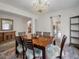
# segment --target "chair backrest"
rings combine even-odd
[[[33,49],[33,46],[32,39],[23,39],[24,41],[24,45],[26,49],[29,48],[29,49]]]
[[[60,58],[61,58],[64,45],[65,45],[65,40],[66,42],[67,36],[65,34],[62,39],[61,46],[60,54]]]
[[[39,35],[37,36],[42,36],[42,32],[36,32],[36,36]]]
[[[43,36],[45,37],[49,37],[50,36],[50,32],[43,32]]]
[[[24,41],[24,46],[27,52],[27,48],[33,50],[33,59],[35,59],[35,53],[33,44],[32,39],[23,39]],[[27,59],[27,57],[25,58]]]
[[[20,36],[23,36],[27,33],[25,32],[18,32],[19,37]]]
[[[16,36],[15,39],[16,41],[16,45],[21,44],[22,44],[22,40],[20,36]]]
[[[67,38],[68,37],[64,35],[62,39],[61,46],[61,48],[63,48],[66,40]]]
[[[17,36],[15,37],[16,43],[16,54],[18,58],[18,54],[20,54],[17,49],[20,43],[21,47],[22,45],[23,53],[24,51],[23,41],[21,37],[22,36]],[[23,54],[23,59],[24,59],[24,53]]]

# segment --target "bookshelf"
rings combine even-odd
[[[79,16],[73,16],[75,17],[70,17],[70,45],[72,45],[78,48],[79,48]]]

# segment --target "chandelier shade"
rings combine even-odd
[[[47,11],[48,9],[48,4],[47,0],[35,0],[33,3],[33,8],[35,12],[39,13],[43,13]]]

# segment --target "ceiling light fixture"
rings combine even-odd
[[[38,13],[43,13],[47,12],[48,8],[48,4],[49,5],[47,0],[35,0],[33,3],[33,7],[34,11],[36,11]]]

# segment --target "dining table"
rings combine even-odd
[[[32,38],[33,43],[34,47],[39,49],[42,50],[42,59],[46,59],[46,50],[45,52],[46,47],[54,41],[52,36],[48,37],[42,37],[44,36],[40,37]],[[25,39],[27,39],[27,37],[25,36],[22,37]]]

